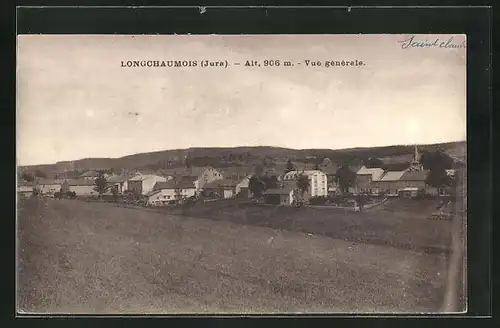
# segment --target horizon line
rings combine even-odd
[[[249,145],[233,146],[193,146],[185,148],[178,148],[146,151],[128,154],[118,157],[86,157],[77,159],[65,160],[61,160],[50,163],[26,164],[25,165],[17,164],[16,167],[24,167],[46,165],[56,165],[60,163],[71,162],[93,159],[98,159],[117,160],[136,155],[162,152],[169,151],[184,151],[192,149],[221,149],[226,148],[230,149],[241,148],[278,148],[298,151],[317,150],[340,151],[359,149],[394,147],[401,147],[417,145],[418,146],[426,146],[453,143],[467,142],[464,140],[453,140],[451,141],[432,143],[422,143],[394,144],[386,145],[364,146],[360,146],[332,149],[334,148],[296,148],[280,146],[262,145],[255,145],[253,146]]]

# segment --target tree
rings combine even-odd
[[[116,203],[118,199],[118,188],[115,184],[111,189],[111,190],[113,197],[114,202]]]
[[[345,193],[349,191],[349,188],[353,186],[355,182],[356,174],[355,172],[351,171],[348,165],[344,163],[336,172],[337,182],[339,186],[340,192]]]
[[[255,173],[257,176],[261,176],[263,172],[265,167],[264,166],[263,164],[257,164],[255,167]]]
[[[289,172],[294,170],[294,166],[291,160],[289,159],[286,164],[285,173],[285,174]]]
[[[300,203],[303,204],[304,202],[304,194],[309,190],[310,182],[308,176],[304,174],[300,174],[297,179],[297,187],[299,191],[300,197]]]
[[[420,159],[420,162],[425,169],[429,169],[430,171],[426,181],[426,183],[436,188],[449,187],[453,186],[454,182],[447,174],[446,169],[452,168],[453,164],[453,160],[441,150],[438,150],[434,152],[427,151],[423,153]]]
[[[266,176],[261,179],[265,183],[266,189],[277,188],[278,188],[278,179],[275,174],[270,176]]]
[[[366,203],[368,199],[367,195],[363,194],[360,194],[356,196],[356,199],[355,199],[360,211],[363,211],[363,208]]]
[[[102,196],[109,188],[108,182],[103,172],[101,172],[103,171],[99,172],[97,177],[94,183],[95,185],[94,189],[99,195],[100,199],[102,199]]]
[[[438,188],[446,187],[450,187],[453,185],[453,181],[448,175],[446,171],[447,170],[442,167],[436,167],[432,169],[431,169],[427,178],[426,183],[430,185],[431,186]]]
[[[255,198],[260,198],[266,187],[264,182],[256,176],[254,175],[250,178],[249,183],[249,189],[252,193],[254,197]]]
[[[298,187],[300,191],[305,192],[309,189],[310,182],[308,176],[304,174],[300,174],[297,179],[297,187]]]
[[[27,172],[23,172],[21,175],[21,179],[27,182],[31,182],[34,181],[34,178],[33,174]]]
[[[453,166],[453,160],[441,150],[431,152],[433,151],[424,151],[420,158],[420,162],[424,168],[429,170],[436,169],[451,169]]]

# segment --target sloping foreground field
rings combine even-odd
[[[409,251],[392,247],[361,244],[300,233],[211,220],[169,216],[165,214],[116,207],[109,204],[97,203],[92,204],[68,200],[42,200],[30,199],[19,204],[18,225],[19,236],[18,255],[18,310],[31,313],[243,313],[296,312],[418,312],[439,311],[442,305],[446,273],[446,259],[441,255]]]
[[[204,218],[215,220],[293,231],[311,233],[328,237],[356,242],[397,247],[403,249],[445,254],[450,251],[451,239],[451,222],[427,219],[436,209],[440,201],[393,200],[381,206],[368,209],[361,213],[332,208],[304,208],[300,209],[288,207],[264,206],[257,206],[250,204],[243,204],[233,201],[223,201],[196,205],[178,209],[164,209],[170,214]]]

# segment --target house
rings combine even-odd
[[[164,175],[171,176],[178,180],[182,178],[186,178],[189,177],[190,179],[195,178],[194,182],[197,190],[203,189],[204,184],[220,179],[223,179],[223,174],[218,170],[209,166],[204,167],[194,167],[186,168],[168,169],[164,170]]]
[[[53,194],[56,192],[58,192],[63,189],[63,185],[66,180],[60,179],[39,179],[36,183],[35,189],[41,194]]]
[[[68,192],[73,192],[78,196],[89,196],[98,195],[98,192],[93,188],[97,187],[95,185],[95,181],[88,179],[79,179],[77,180],[69,180],[64,183],[64,185],[63,190],[70,191]]]
[[[257,164],[249,173],[250,175],[263,176],[271,177],[274,176],[276,177],[278,181],[281,181],[285,171],[286,170],[284,166],[279,165],[267,166],[263,166],[259,164]]]
[[[405,184],[400,182],[401,178],[406,171],[387,171],[381,176],[379,180],[371,182],[372,193],[378,194],[381,193],[385,193],[389,195],[394,195],[394,196],[398,194],[398,189],[401,189],[407,186]]]
[[[35,185],[34,183],[24,182],[19,182],[17,186],[17,194],[22,197],[30,197],[33,195],[35,187]]]
[[[407,187],[402,189],[398,191],[399,197],[406,198],[414,198],[418,196],[419,192],[421,192],[421,189],[414,187]]]
[[[264,192],[264,198],[266,203],[276,205],[289,206],[293,204],[296,193],[296,189],[289,186],[282,188],[277,188],[269,189]]]
[[[236,195],[244,196],[246,198],[250,197],[249,184],[249,182],[251,177],[249,174],[238,181],[237,182],[235,190]]]
[[[324,172],[317,170],[306,170],[302,171],[291,171],[285,174],[282,181],[296,181],[300,175],[306,175],[309,180],[309,188],[308,193],[310,197],[326,197],[328,193],[328,187],[327,176]]]
[[[234,166],[236,167],[232,167],[222,168],[218,170],[222,173],[224,179],[240,180],[248,176],[253,172],[253,168],[251,167],[239,166]]]
[[[92,170],[84,173],[80,176],[80,179],[90,180],[94,180],[98,177],[99,173],[96,171]]]
[[[133,177],[127,180],[127,191],[139,194],[145,195],[152,191],[154,187],[157,182],[165,182],[171,180],[163,176],[156,175],[150,174],[138,174]]]
[[[196,197],[197,193],[196,188],[192,179],[186,178],[179,181],[173,179],[163,182],[156,182],[152,190],[145,194],[147,198],[147,206],[159,206],[164,205],[170,203],[175,203],[191,197]]]
[[[321,166],[324,167],[332,166],[333,164],[332,160],[329,158],[327,157],[323,159]]]
[[[425,191],[425,193],[435,195],[445,193],[444,189],[440,190],[437,188],[431,186],[426,183],[428,176],[430,172],[429,170],[424,170],[420,171],[406,171],[400,179],[401,185],[400,183],[401,189],[406,188],[417,188],[420,190]]]
[[[367,168],[366,166],[362,166],[356,173],[355,188],[355,193],[372,193],[372,189],[371,185],[373,181],[377,181],[381,178],[385,171],[381,168]]]
[[[234,180],[230,179],[220,179],[211,182],[204,185],[203,190],[203,194],[208,197],[214,197],[227,199],[232,198],[237,194],[236,189],[238,182]]]
[[[204,185],[213,181],[223,179],[223,176],[221,172],[212,167],[194,167],[190,169],[190,173],[189,176],[196,177],[197,177],[196,181],[195,182],[198,190],[203,189]]]
[[[334,193],[338,191],[337,175],[336,175],[338,167],[337,166],[332,164],[327,164],[329,165],[323,166],[321,167],[321,171],[326,174],[327,178],[327,182],[328,190],[329,193]]]
[[[134,175],[126,174],[122,174],[120,175],[115,175],[111,176],[107,179],[108,183],[111,188],[116,188],[119,194],[121,194],[128,190],[128,180],[133,177],[134,177]]]

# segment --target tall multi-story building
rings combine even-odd
[[[310,197],[323,197],[327,196],[328,192],[328,188],[327,175],[321,171],[317,170],[308,170],[298,171],[294,170],[296,171],[291,171],[287,173],[282,177],[284,182],[297,180],[300,175],[304,175],[308,177],[309,181],[309,188],[308,193]]]

